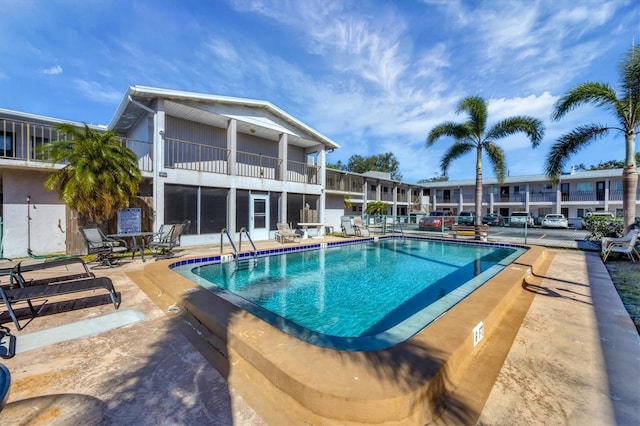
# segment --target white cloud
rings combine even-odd
[[[122,98],[122,92],[106,87],[99,82],[82,80],[83,79],[77,79],[74,81],[76,88],[83,96],[92,100],[107,103],[118,103]]]
[[[42,72],[43,74],[50,75],[58,75],[63,73],[63,69],[60,65],[56,65],[49,68],[43,69]]]

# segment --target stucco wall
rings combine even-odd
[[[41,172],[4,169],[2,179],[3,205],[3,235],[2,239],[3,251],[3,256],[13,258],[26,257],[29,246],[34,254],[63,253],[66,249],[66,227],[65,218],[66,206],[59,199],[57,193],[45,190],[43,186],[46,174]],[[31,199],[29,215],[31,220],[27,219],[27,198],[28,194]]]

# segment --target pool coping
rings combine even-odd
[[[523,292],[522,285],[534,270],[539,274],[549,263],[544,247],[526,246],[530,249],[486,284],[463,300],[432,324],[405,342],[381,351],[347,352],[325,349],[302,342],[276,329],[270,325],[196,285],[168,268],[172,261],[162,261],[144,266],[145,277],[185,310],[185,316],[193,325],[228,361],[228,381],[252,392],[244,398],[259,407],[269,407],[276,412],[287,406],[287,415],[299,422],[318,424],[337,421],[349,424],[398,423],[426,423],[434,420],[439,407],[462,379],[467,367],[498,328],[518,296]],[[484,337],[474,346],[474,330],[482,322]],[[269,414],[259,410],[260,415],[269,420]],[[194,258],[179,261],[196,263]]]

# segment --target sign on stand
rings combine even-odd
[[[141,232],[141,208],[129,208],[127,209],[122,209],[118,211],[118,219],[117,223],[118,233],[120,234],[137,233]]]

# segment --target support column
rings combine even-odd
[[[226,227],[231,235],[235,235],[237,225],[236,222],[236,196],[237,196],[235,187],[229,188],[227,204],[227,223]]]
[[[153,153],[154,174],[153,185],[153,205],[154,217],[153,222],[154,230],[158,229],[160,225],[164,223],[164,206],[165,202],[164,197],[164,178],[160,177],[161,174],[166,176],[164,157],[166,138],[165,108],[163,99],[158,99],[156,103],[156,111],[154,115],[153,146],[154,146]]]
[[[326,180],[326,152],[323,145],[318,151],[318,155],[319,177],[318,175],[319,182],[318,182],[321,186],[321,194],[319,199],[318,214],[318,222],[322,223],[326,226],[325,216],[326,198],[325,190]]]
[[[288,134],[284,133],[280,135],[278,145],[278,156],[281,162],[278,169],[279,176],[279,180],[285,181],[287,180],[288,160]],[[322,184],[324,187],[324,180]]]
[[[237,176],[237,121],[234,119],[230,119],[227,126],[227,149],[229,150],[229,154],[227,162],[227,174],[233,176]]]

